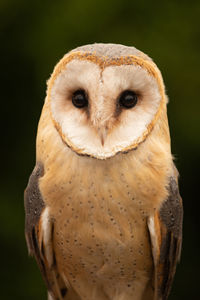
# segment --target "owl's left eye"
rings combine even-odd
[[[79,108],[83,108],[88,106],[88,99],[85,91],[81,89],[80,89],[76,91],[75,91],[72,96],[72,102],[75,107]]]
[[[137,94],[133,91],[129,90],[125,90],[120,96],[119,101],[120,106],[125,107],[123,108],[129,109],[133,107],[137,104],[138,98]]]

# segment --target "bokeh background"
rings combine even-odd
[[[46,83],[57,61],[69,50],[79,45],[97,42],[111,42],[135,46],[151,56],[162,71],[170,100],[168,110],[172,141],[172,148],[180,174],[180,188],[184,203],[184,226],[182,259],[177,271],[172,291],[169,300],[199,299],[200,272],[199,245],[199,173],[200,151],[200,101],[199,97],[200,91],[200,1],[183,1],[171,0],[167,1],[89,0],[60,0],[56,1],[22,0],[15,1],[7,0],[0,0],[0,56],[1,66],[0,70],[1,126],[1,155],[0,230],[0,286],[0,299],[20,299],[41,300],[46,299],[46,290],[35,262],[32,258],[28,258],[24,235],[24,221],[23,192],[35,163],[35,141],[37,126],[45,95]]]

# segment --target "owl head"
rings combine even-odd
[[[164,86],[161,74],[153,61],[146,55],[135,48],[121,45],[109,44],[96,44],[79,47],[66,54],[56,66],[48,83],[46,103],[50,111],[51,120],[65,145],[70,148],[78,154],[91,156],[100,159],[106,159],[112,157],[121,152],[126,152],[136,148],[143,142],[144,142],[153,129],[163,109],[166,105],[166,99]]]

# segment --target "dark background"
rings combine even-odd
[[[199,299],[199,250],[199,215],[198,211],[199,197],[199,175],[200,149],[199,125],[200,115],[200,74],[199,70],[200,38],[200,1],[132,1],[104,0],[36,1],[20,0],[16,1],[0,0],[0,65],[1,129],[1,188],[0,211],[0,255],[1,261],[0,266],[1,299],[19,299],[42,300],[46,298],[46,291],[34,259],[28,258],[24,235],[24,221],[23,192],[35,162],[35,141],[37,126],[45,94],[46,82],[58,60],[71,49],[79,45],[96,42],[109,42],[133,45],[151,56],[160,68],[162,72],[170,100],[168,111],[172,141],[172,151],[176,159],[176,164],[180,173],[180,188],[184,203],[184,226],[182,259],[177,271],[171,295],[169,300]]]

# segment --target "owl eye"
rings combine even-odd
[[[75,107],[80,108],[87,107],[88,105],[88,101],[87,96],[84,90],[78,89],[80,90],[75,91],[72,96],[72,102]]]
[[[128,90],[124,91],[120,96],[119,101],[120,106],[125,107],[123,108],[129,109],[133,107],[137,104],[138,99],[137,94],[133,91]]]

